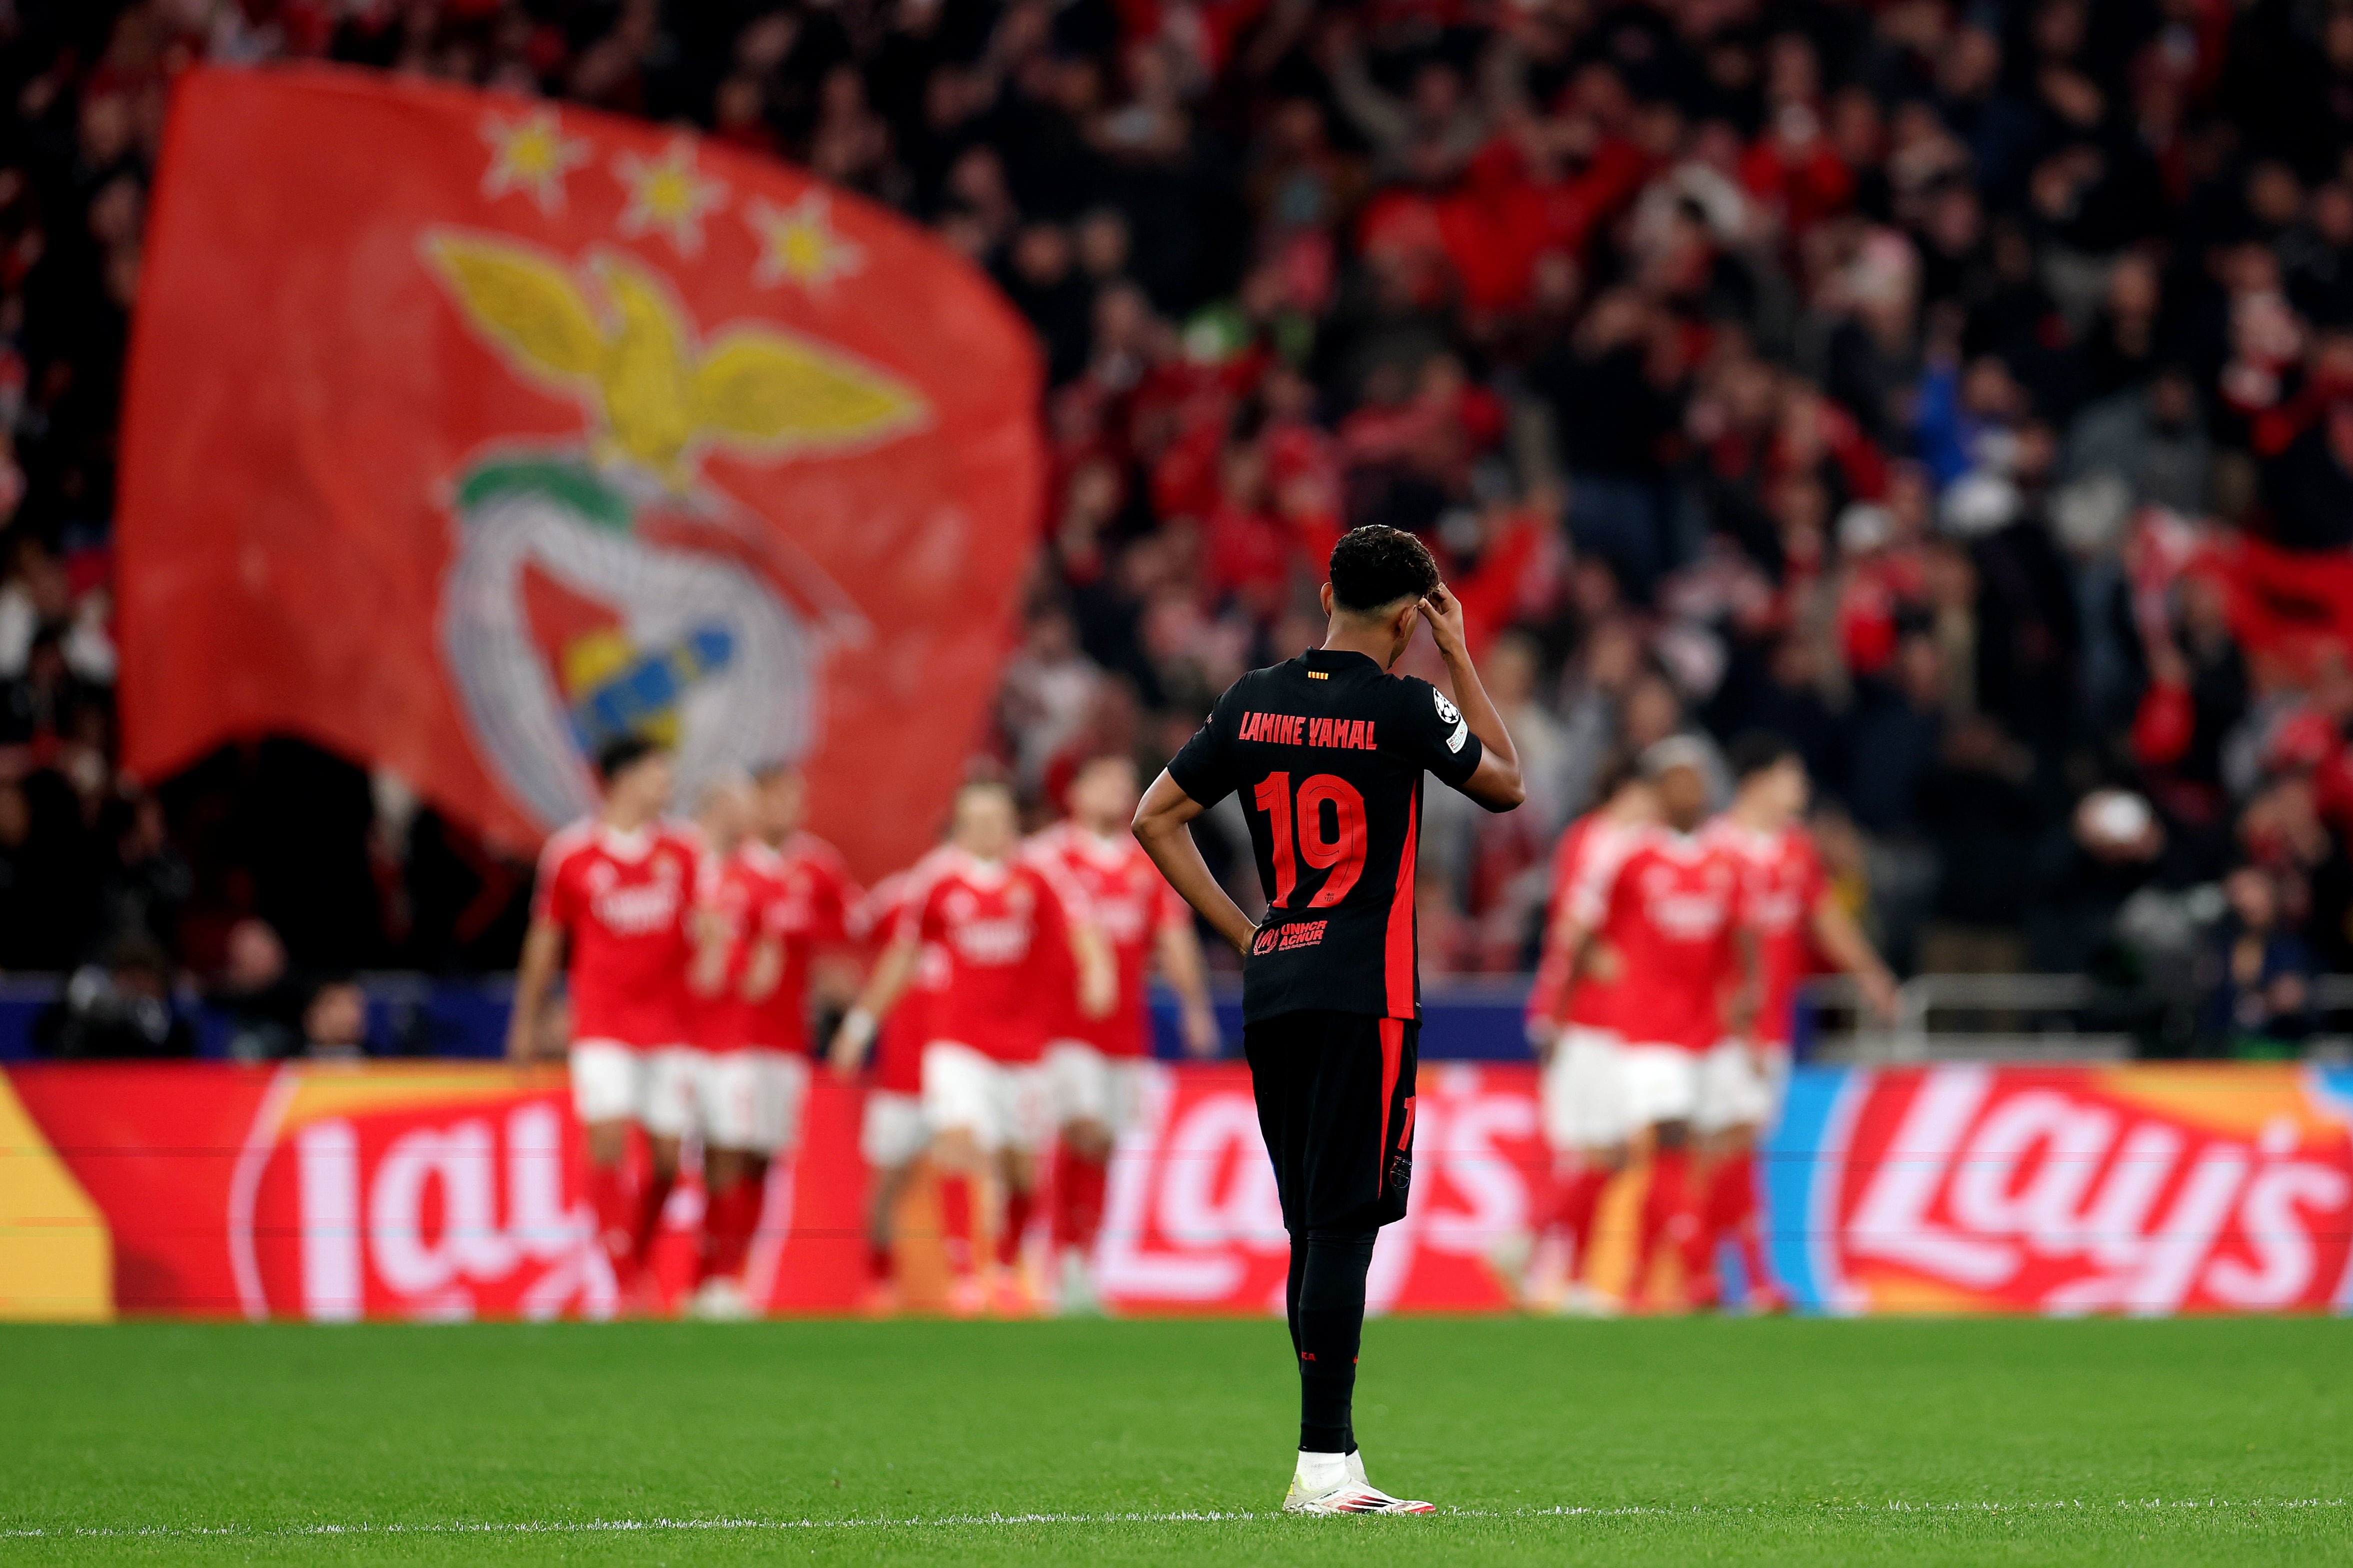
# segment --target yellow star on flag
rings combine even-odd
[[[632,153],[623,153],[616,159],[615,174],[628,192],[628,203],[618,222],[622,234],[633,236],[658,229],[667,234],[682,256],[695,257],[702,247],[702,217],[725,201],[728,188],[721,180],[704,178],[696,167],[694,144],[682,138],[672,142],[659,158],[649,160]]]
[[[494,115],[487,117],[480,132],[492,150],[492,159],[483,179],[482,195],[492,201],[513,191],[527,191],[543,214],[552,215],[563,211],[565,198],[564,181],[566,173],[588,162],[593,155],[586,142],[564,137],[558,113],[553,109],[538,109],[510,121]]]
[[[860,269],[864,259],[862,250],[833,229],[828,194],[813,188],[788,206],[780,207],[758,198],[750,204],[749,223],[759,241],[760,254],[754,278],[762,287],[774,287],[788,282],[806,288],[818,288]]]

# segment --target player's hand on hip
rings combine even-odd
[[[1467,647],[1463,609],[1458,598],[1441,582],[1419,602],[1419,610],[1430,625],[1432,640],[1442,654],[1452,656],[1463,653]]]

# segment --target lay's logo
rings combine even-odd
[[[1828,1222],[1783,1239],[1807,1297],[1837,1310],[2032,1310],[2050,1314],[2323,1310],[2353,1288],[2353,1139],[2318,1078],[2289,1068],[2173,1067],[2039,1069],[1959,1066],[1842,1076],[1820,1114],[1805,1209]],[[1809,1138],[1808,1108],[1792,1101],[1798,1125],[1782,1129],[1785,1140]]]

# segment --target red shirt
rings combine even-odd
[[[1546,941],[1527,1004],[1527,1016],[1595,1030],[1616,1030],[1615,1006],[1623,980],[1602,981],[1584,974],[1570,987],[1567,952],[1556,946],[1551,934],[1579,885],[1613,872],[1616,862],[1632,847],[1638,837],[1638,825],[1612,821],[1597,811],[1577,819],[1563,835],[1554,852]],[[1566,1012],[1561,1007],[1563,991],[1568,992]]]
[[[931,1037],[933,1013],[953,973],[947,949],[935,942],[921,944],[915,979],[881,1022],[871,1058],[876,1089],[911,1096],[921,1094],[921,1052]],[[852,934],[875,933],[885,942],[897,931],[908,894],[927,876],[923,861],[914,868],[884,878],[852,913]]]
[[[1082,895],[1047,868],[1029,861],[985,862],[952,848],[921,863],[922,883],[911,891],[899,922],[900,938],[939,942],[948,952],[951,973],[931,1019],[931,1038],[966,1045],[1000,1062],[1035,1062],[1067,1004],[1060,1000],[1069,980],[1068,931],[1074,918],[1082,918]]]
[[[1638,828],[1627,851],[1613,868],[1602,868],[1571,894],[1576,916],[1617,950],[1622,968],[1614,1008],[1618,1031],[1630,1045],[1668,1045],[1695,1052],[1707,1051],[1723,1037],[1722,996],[1737,976],[1736,933],[1743,917],[1744,874],[1738,859],[1719,844],[1662,827]]]
[[[589,820],[568,826],[551,837],[542,853],[533,916],[563,928],[568,942],[572,1037],[576,1041],[611,1041],[641,1049],[682,1045],[689,1034],[683,975],[691,949],[686,921],[696,879],[699,851],[691,829],[664,824],[626,835]]]
[[[754,1007],[752,1041],[764,1047],[799,1052],[809,1051],[807,992],[811,962],[818,950],[849,941],[849,912],[860,895],[838,850],[814,835],[797,833],[776,849],[765,851],[774,864],[760,920],[761,933],[782,942],[784,966],[775,991]]]
[[[766,845],[751,839],[723,857],[705,855],[700,869],[696,903],[701,920],[719,926],[725,958],[718,989],[710,994],[699,994],[689,982],[686,1005],[693,1026],[693,1043],[704,1050],[731,1053],[754,1043],[754,1019],[758,1009],[743,995],[750,958],[762,914],[775,897],[782,861]]]
[[[1786,1044],[1789,1038],[1796,986],[1814,969],[1810,919],[1826,889],[1826,879],[1810,834],[1801,826],[1792,826],[1777,835],[1756,833],[1719,818],[1704,835],[1737,858],[1745,871],[1743,900],[1747,922],[1757,934],[1761,1002],[1752,1033],[1763,1043]]]
[[[1103,840],[1067,822],[1036,835],[1025,847],[1025,856],[1044,861],[1083,893],[1092,923],[1101,931],[1115,960],[1119,993],[1112,1013],[1102,1018],[1087,1018],[1077,1007],[1075,962],[1071,962],[1061,989],[1071,1004],[1054,1036],[1082,1041],[1113,1057],[1148,1056],[1151,1037],[1146,984],[1154,949],[1161,931],[1188,924],[1192,913],[1134,839],[1124,833]]]

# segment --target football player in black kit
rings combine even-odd
[[[1240,679],[1144,796],[1134,832],[1175,889],[1244,955],[1245,1050],[1290,1240],[1289,1321],[1302,1379],[1301,1451],[1283,1510],[1308,1514],[1433,1512],[1430,1504],[1397,1499],[1369,1486],[1352,1431],[1351,1406],[1368,1268],[1377,1228],[1405,1215],[1410,1181],[1419,1005],[1414,891],[1424,772],[1493,811],[1511,810],[1525,798],[1517,756],[1465,647],[1462,613],[1425,546],[1409,533],[1376,525],[1352,531],[1335,546],[1322,598],[1329,626],[1323,647]],[[1233,791],[1242,793],[1268,913],[1255,927],[1210,874],[1186,825]],[[1424,680],[1388,673],[1425,620],[1449,673],[1454,701]]]

